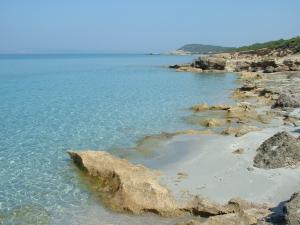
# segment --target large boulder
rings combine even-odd
[[[257,149],[257,153],[254,159],[254,166],[260,168],[271,169],[284,167],[291,166],[296,166],[300,161],[300,139],[292,136],[286,132],[279,132],[262,143],[260,147]]]
[[[89,151],[79,152],[69,151],[68,153],[78,167],[92,177],[97,189],[105,202],[111,208],[118,211],[130,212],[134,214],[139,214],[145,212],[153,212],[157,214],[167,216],[177,214],[177,205],[173,199],[168,189],[160,185],[158,180],[159,172],[151,170],[141,165],[132,165],[129,161],[115,157],[107,152],[99,151]]]
[[[300,192],[292,195],[292,197],[287,202],[284,207],[285,218],[287,225],[300,225]]]
[[[205,56],[207,57],[202,57],[197,60],[194,62],[194,66],[197,68],[200,68],[204,70],[224,70],[226,65],[226,59],[222,58],[223,57],[213,56]]]
[[[300,94],[295,94],[288,92],[284,92],[286,93],[281,93],[278,98],[272,106],[272,108],[285,108],[287,107],[292,108],[296,108],[300,107]]]

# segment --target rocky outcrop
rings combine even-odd
[[[196,196],[190,201],[178,203],[174,199],[169,191],[158,182],[159,172],[146,168],[141,165],[133,165],[127,160],[118,158],[106,152],[98,151],[88,151],[80,152],[68,151],[69,154],[75,164],[90,177],[96,190],[100,195],[104,203],[113,210],[138,214],[149,212],[164,216],[176,216],[189,214],[206,217],[235,213],[245,210],[256,209],[264,212],[268,211],[266,206],[262,205],[255,205],[240,199],[233,199],[224,205],[216,203],[207,199]]]
[[[296,108],[300,107],[300,94],[298,93],[296,94],[288,92],[284,92],[286,93],[281,93],[278,98],[272,106],[272,108],[285,108],[287,107],[292,108]]]
[[[262,143],[260,147],[257,149],[257,153],[254,159],[254,166],[260,168],[271,169],[284,167],[291,166],[296,166],[300,161],[300,139],[292,136],[286,132],[279,132]]]
[[[287,225],[300,225],[300,192],[292,195],[292,196],[285,204],[284,208],[285,218]]]
[[[261,49],[262,50],[252,51],[236,52],[228,53],[214,54],[200,57],[190,64],[176,65],[170,66],[170,68],[174,68],[178,70],[185,68],[181,71],[192,71],[195,67],[199,72],[204,71],[217,71],[240,72],[257,72],[268,73],[290,71],[300,71],[300,54],[280,54],[279,50]]]
[[[140,214],[146,212],[153,212],[157,214],[167,216],[172,215],[176,215],[179,213],[177,205],[167,188],[160,185],[158,180],[159,172],[148,169],[141,165],[132,165],[129,161],[115,157],[108,153],[100,151],[89,151],[79,152],[69,151],[68,153],[78,167],[92,177],[96,184],[96,189],[101,195],[105,203],[111,208],[118,211],[130,212],[134,214]]]
[[[218,57],[218,54],[217,57],[211,56],[206,56],[202,57],[197,60],[196,60],[192,63],[192,67],[199,68],[203,70],[225,70],[226,63],[226,59],[221,57]]]

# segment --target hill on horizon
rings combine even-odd
[[[221,53],[225,52],[242,51],[255,51],[261,49],[288,49],[295,53],[296,53],[300,52],[300,36],[298,36],[288,39],[282,39],[271,41],[261,43],[257,43],[245,46],[237,47],[225,47],[213,45],[193,44],[189,44],[185,45],[178,49],[176,50],[178,51],[182,51],[187,53],[196,54],[200,54]]]
[[[187,44],[176,50],[178,51],[191,52],[189,53],[196,54],[202,54],[215,53],[219,53],[227,51],[234,49],[233,47],[226,47],[214,45],[195,44],[194,44]]]

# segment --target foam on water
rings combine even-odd
[[[16,56],[0,56],[0,194],[0,221],[11,225],[20,220],[35,224],[82,224],[81,220],[88,224],[110,223],[117,224],[139,224],[145,217],[134,217],[126,215],[117,215],[105,209],[80,178],[76,169],[70,161],[66,153],[66,149],[104,149],[108,150],[123,147],[132,147],[138,139],[145,135],[158,133],[162,131],[174,131],[193,127],[182,118],[190,114],[188,107],[198,102],[221,103],[228,101],[229,90],[235,87],[233,74],[217,74],[197,75],[189,73],[178,73],[163,66],[165,65],[192,61],[192,57],[188,56],[104,55],[52,55]],[[172,221],[152,216],[148,222],[166,224]]]

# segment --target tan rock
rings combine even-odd
[[[175,70],[178,72],[187,72],[196,73],[200,73],[204,71],[200,68],[196,68],[191,66],[181,66]]]
[[[220,119],[213,118],[209,119],[205,119],[201,121],[200,122],[201,125],[207,127],[218,127],[222,126],[226,124],[226,120],[224,119]]]
[[[115,157],[106,152],[100,151],[89,151],[79,152],[69,151],[68,153],[79,168],[84,171],[96,181],[97,185],[97,190],[101,195],[105,203],[111,208],[118,211],[130,212],[134,214],[139,214],[145,212],[153,212],[157,214],[166,216],[178,214],[177,206],[168,189],[160,185],[158,180],[159,172],[148,169],[141,165],[132,165],[129,161]]]
[[[191,107],[192,110],[196,112],[200,112],[204,111],[209,110],[209,105],[205,103],[201,104],[198,104]]]
[[[221,104],[217,105],[213,105],[209,107],[209,110],[226,110],[230,109],[230,106],[225,104]]]
[[[234,106],[227,110],[227,117],[230,118],[237,119],[241,121],[247,121],[250,119],[257,119],[258,114],[257,113],[255,109],[251,105],[247,104],[242,104],[240,103],[235,106]]]
[[[138,214],[149,212],[164,216],[176,216],[189,214],[206,217],[238,212],[250,209],[256,209],[265,210],[264,207],[257,206],[239,199],[230,200],[226,205],[219,204],[204,198],[196,197],[191,201],[186,203],[182,202],[179,204],[175,201],[168,190],[160,184],[158,178],[160,174],[158,171],[151,170],[141,165],[133,165],[127,160],[118,158],[106,152],[98,151],[89,151],[79,152],[69,151],[68,153],[76,165],[90,177],[93,183],[93,186],[100,195],[104,203],[113,210]],[[188,174],[181,172],[177,175],[185,178]]]
[[[215,217],[219,215],[229,214],[243,212],[241,211],[253,210],[256,214],[261,215],[261,214],[265,215],[269,213],[269,210],[267,205],[257,205],[238,198],[232,199],[226,204],[224,205],[216,203],[205,198],[202,198],[198,196],[196,196],[188,205],[183,208],[185,209],[183,210],[192,212],[192,214],[197,215],[203,217]]]
[[[239,73],[241,78],[244,79],[252,80],[253,79],[260,79],[262,78],[261,75],[256,72],[248,72],[244,71]]]
[[[205,225],[253,225],[257,223],[258,221],[266,216],[270,213],[268,210],[258,209],[249,209],[247,210],[243,210],[239,212],[216,216],[208,218],[205,222],[198,224]]]
[[[192,220],[194,219],[182,222],[177,223],[174,225],[202,225],[203,223],[197,220]]]
[[[257,131],[261,130],[260,129],[254,126],[244,125],[243,125],[239,127],[230,127],[223,130],[221,134],[226,135],[233,135],[237,137],[243,136],[244,135],[250,132]]]
[[[208,104],[204,103],[202,104],[198,104],[191,107],[191,109],[195,112],[201,112],[209,110],[226,110],[230,109],[230,106],[226,104],[221,104],[213,105],[209,106]]]
[[[229,209],[225,206],[209,200],[208,199],[197,196],[195,198],[184,207],[183,206],[184,210],[188,211],[192,214],[198,215],[203,217],[207,217],[212,216],[224,214],[231,212],[230,210],[232,210],[231,208]]]
[[[245,150],[243,148],[239,148],[235,150],[231,153],[236,154],[243,154]]]

